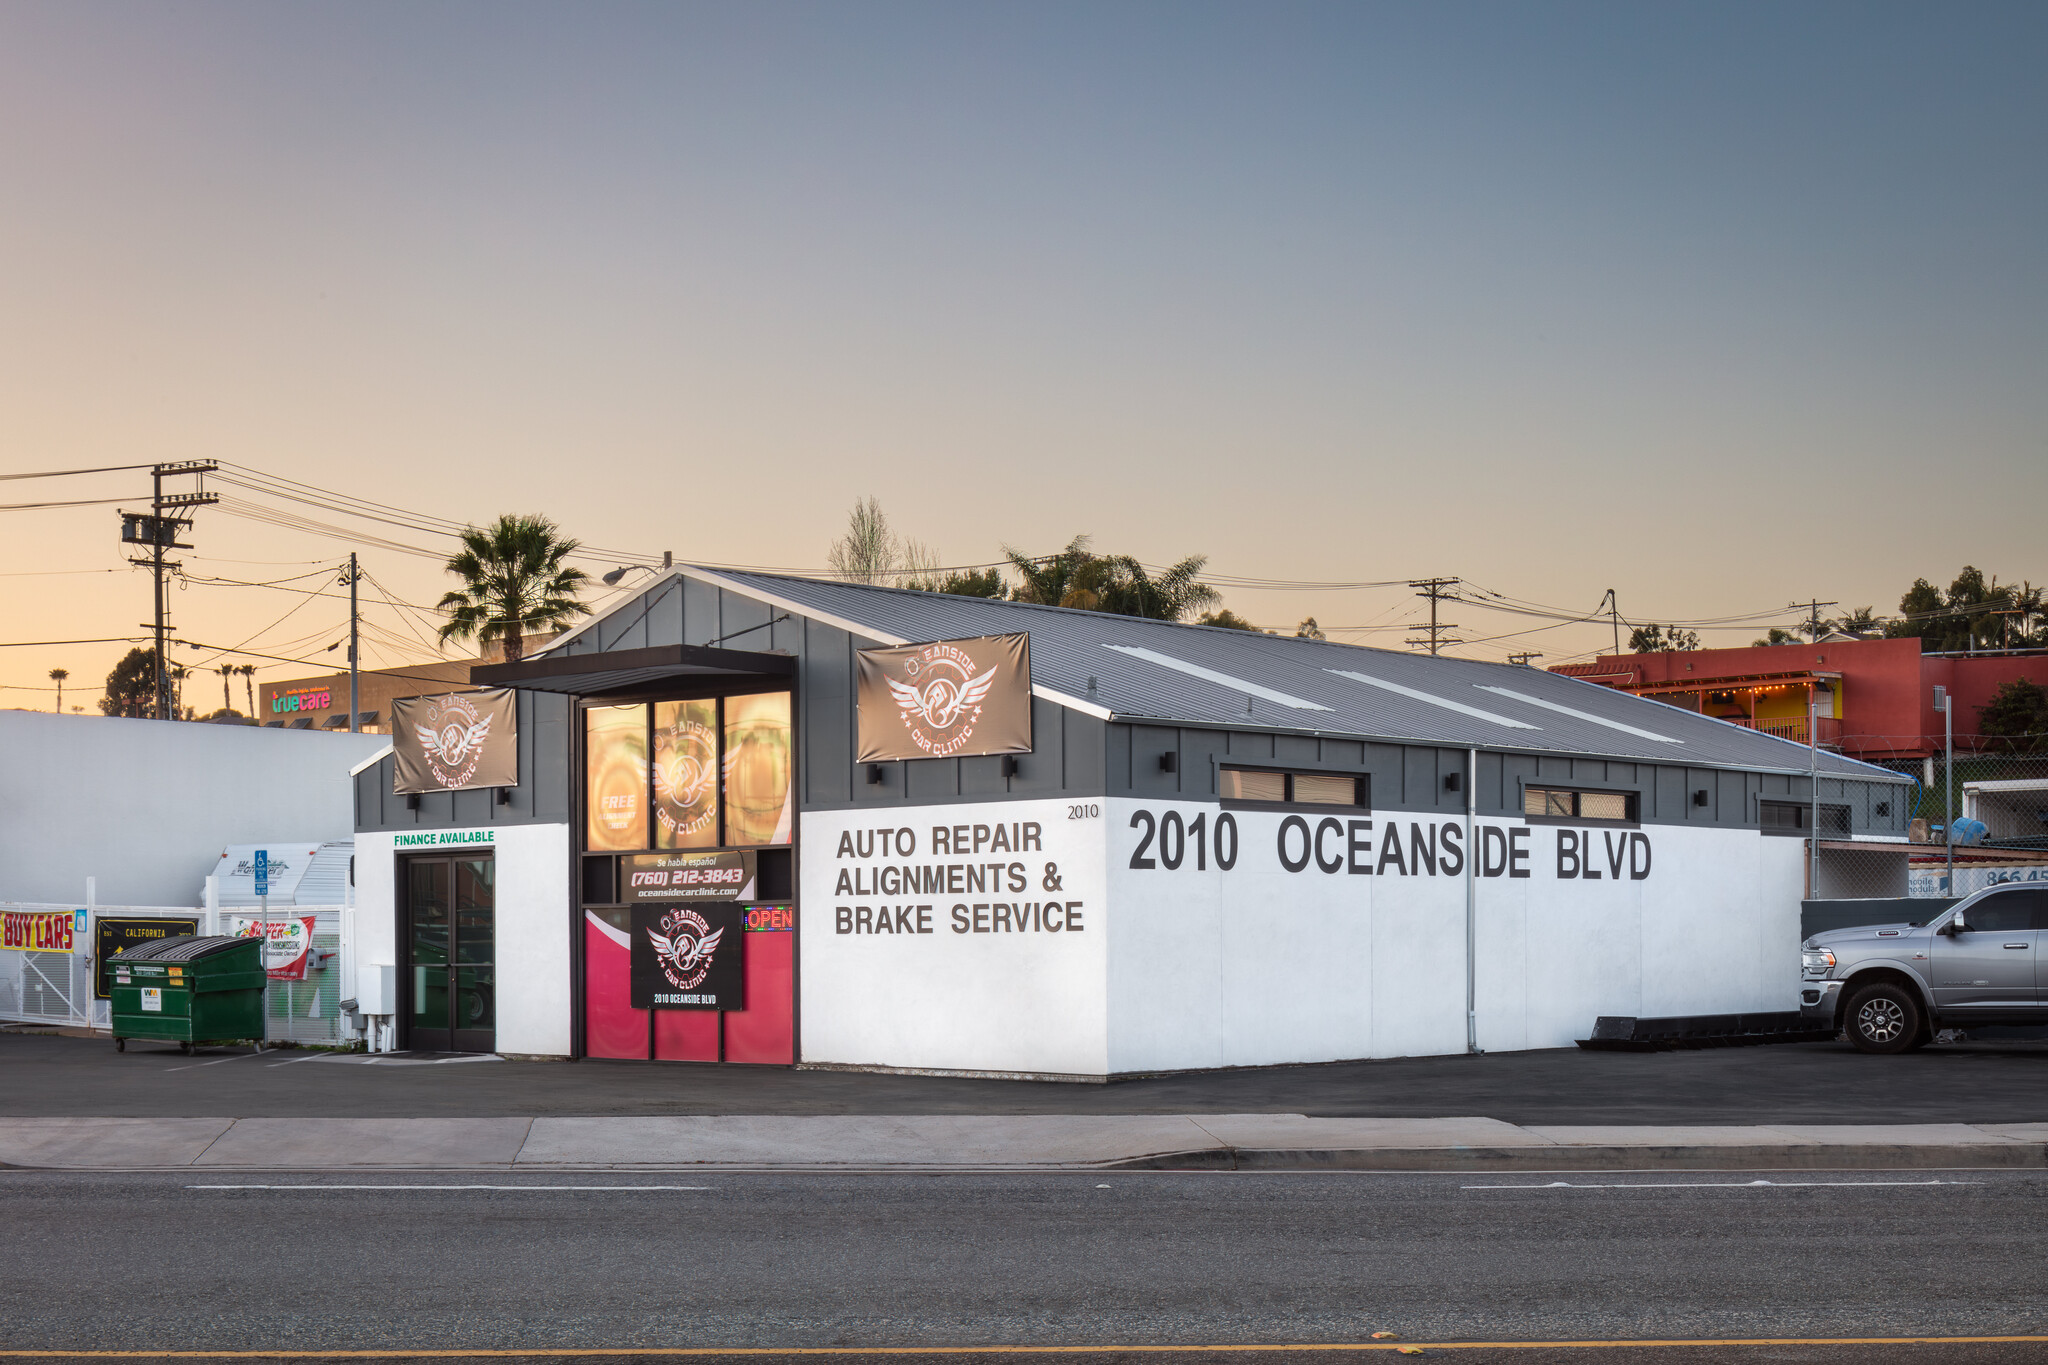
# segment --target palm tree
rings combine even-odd
[[[466,527],[462,534],[464,549],[447,562],[446,570],[462,579],[463,588],[447,592],[436,607],[450,618],[439,632],[442,641],[473,638],[480,646],[502,639],[506,663],[522,659],[528,633],[561,629],[591,610],[574,596],[590,581],[580,568],[565,567],[562,560],[579,548],[579,542],[561,537],[557,528],[547,517],[504,515],[488,528]]]
[[[1133,557],[1122,555],[1099,556],[1090,549],[1090,536],[1078,535],[1056,554],[1033,560],[1007,545],[1002,548],[1023,580],[1013,594],[1015,600],[1176,622],[1192,611],[1219,603],[1220,593],[1199,581],[1198,575],[1206,563],[1205,555],[1188,556],[1155,578]]]
[[[49,671],[48,677],[56,684],[56,712],[61,714],[63,710],[63,685],[68,676],[68,670],[61,668],[54,668]]]
[[[249,714],[252,719],[256,718],[256,712],[253,693],[253,675],[256,670],[256,666],[252,664],[244,664],[239,666],[239,671],[245,682],[245,692],[249,706]]]
[[[231,687],[232,677],[236,671],[236,665],[229,664],[220,666],[219,671],[223,678],[223,712],[232,712]]]

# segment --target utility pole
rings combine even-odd
[[[1545,657],[1539,652],[1510,653],[1508,660],[1511,664],[1519,666],[1527,666],[1536,658]]]
[[[1786,610],[1808,610],[1810,619],[1809,630],[1809,639],[1817,641],[1822,633],[1819,612],[1822,607],[1830,607],[1840,605],[1836,602],[1821,602],[1811,599],[1807,604],[1791,603]]]
[[[1944,837],[1946,872],[1944,893],[1954,897],[1954,830],[1953,729],[1953,702],[1945,685],[1935,685],[1933,691],[1935,708],[1944,714]]]
[[[123,512],[123,542],[148,546],[148,556],[129,562],[152,569],[154,596],[153,638],[155,654],[151,713],[158,719],[174,719],[166,654],[167,612],[166,574],[182,566],[165,558],[165,550],[194,548],[177,540],[178,531],[193,524],[190,517],[164,514],[216,503],[219,495],[204,493],[202,477],[196,492],[166,495],[163,490],[164,479],[186,475],[199,476],[218,470],[217,461],[182,461],[152,465],[153,494],[151,515],[143,516]]]
[[[1437,577],[1420,580],[1410,580],[1409,586],[1423,590],[1416,593],[1417,597],[1426,597],[1430,603],[1429,635],[1427,640],[1411,638],[1403,642],[1412,646],[1426,644],[1432,657],[1438,655],[1441,645],[1463,643],[1460,639],[1443,637],[1443,632],[1458,628],[1455,623],[1439,624],[1437,605],[1440,600],[1459,600],[1453,590],[1460,583],[1461,579]]]
[[[1621,653],[1619,639],[1618,603],[1614,589],[1608,588],[1602,604],[1608,608],[1613,629],[1613,654],[1618,657]]]
[[[353,734],[359,732],[359,718],[358,581],[361,576],[355,551],[350,553],[346,579],[350,592],[350,633],[348,657],[350,679],[349,692],[349,732]]]

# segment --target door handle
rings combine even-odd
[[[2004,943],[2003,948],[2011,950],[2024,950],[2032,947],[2033,945],[2029,943]]]

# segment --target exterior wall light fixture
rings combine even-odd
[[[1176,751],[1163,752],[1159,757],[1159,768],[1162,773],[1177,773],[1177,760],[1178,756]]]
[[[1693,793],[1693,804],[1698,807],[1708,806],[1710,797],[1708,789],[1696,789]]]
[[[876,763],[869,763],[866,768],[866,776],[867,784],[873,786],[883,785],[885,776],[883,765]]]
[[[1018,776],[1019,764],[1016,755],[1004,755],[1001,764],[1001,771],[1003,776],[1007,778]]]

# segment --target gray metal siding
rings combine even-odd
[[[355,777],[356,829],[366,832],[564,822],[569,818],[570,788],[568,778],[571,708],[567,699],[553,693],[517,692],[517,713],[519,728],[519,782],[508,805],[496,804],[496,789],[421,794],[417,811],[407,808],[407,797],[393,792],[392,759],[388,756]]]
[[[1272,764],[1364,773],[1371,778],[1372,804],[1378,810],[1456,815],[1464,810],[1464,792],[1446,790],[1444,778],[1464,772],[1468,753],[1460,749],[1234,731],[1116,723],[1108,725],[1107,795],[1157,799],[1210,800],[1217,796],[1215,769],[1230,762]],[[1479,751],[1476,810],[1482,815],[1521,815],[1523,784],[1533,782],[1637,792],[1641,823],[1755,829],[1760,798],[1807,799],[1806,777],[1554,755]],[[1850,806],[1853,834],[1899,835],[1904,833],[1903,801],[1896,786],[1823,776],[1821,801]],[[1176,753],[1178,772],[1161,771],[1159,757]],[[1879,802],[1890,802],[1891,815],[1879,818],[1872,813]],[[1694,805],[1693,792],[1707,791],[1707,805]]]

